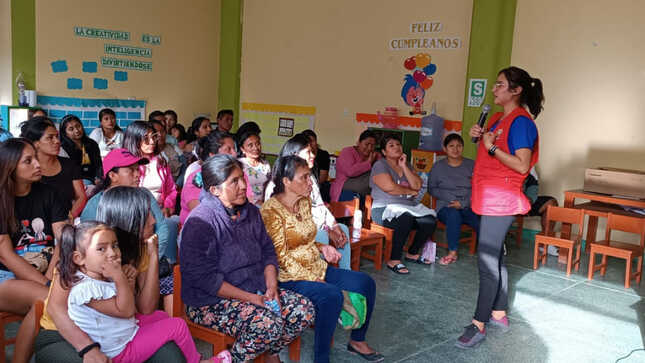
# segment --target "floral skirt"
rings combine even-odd
[[[191,321],[218,331],[224,334],[234,337],[235,341],[230,351],[234,362],[251,361],[266,351],[273,355],[278,353],[313,323],[315,319],[315,311],[313,303],[304,296],[288,290],[280,289],[281,314],[279,315],[264,307],[234,299],[222,299],[216,305],[197,307],[186,306],[187,316]]]

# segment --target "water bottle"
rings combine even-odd
[[[353,220],[352,238],[355,242],[356,241],[360,240],[362,225],[362,211],[357,209],[354,213]]]

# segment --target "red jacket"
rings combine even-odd
[[[523,184],[528,172],[521,174],[504,165],[494,157],[489,155],[482,141],[478,147],[477,157],[474,168],[472,180],[472,210],[479,215],[502,216],[525,214],[530,210],[531,203],[523,193]],[[495,143],[499,150],[510,153],[508,142],[509,131],[514,120],[520,116],[531,117],[523,107],[518,107],[507,116],[500,120],[503,115],[502,111],[492,116],[488,124],[489,129],[498,119],[500,121],[494,132],[499,133]],[[539,152],[539,138],[537,138],[532,152],[529,170],[537,163]]]

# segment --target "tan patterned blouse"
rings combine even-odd
[[[317,229],[312,217],[310,200],[306,196],[297,202],[297,213],[291,212],[274,197],[264,203],[261,209],[261,213],[266,229],[274,244],[280,268],[278,280],[283,281],[303,280],[314,281],[318,279],[324,279],[327,267],[327,262],[323,260],[315,241]]]

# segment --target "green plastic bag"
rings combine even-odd
[[[367,305],[366,298],[361,294],[342,290],[344,300],[342,310],[338,321],[345,330],[350,330],[360,328],[365,322],[367,310]]]

